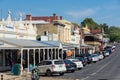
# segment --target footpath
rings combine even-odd
[[[9,70],[8,72],[0,72],[0,80],[31,80],[31,73],[29,72],[30,73],[25,72],[21,75],[13,75],[13,72],[12,74]],[[66,79],[54,77],[40,76],[40,79],[38,80],[75,80],[73,79]]]

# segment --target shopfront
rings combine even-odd
[[[50,59],[59,59],[59,58],[63,59],[63,52],[62,47],[61,47],[58,45],[53,45],[55,44],[54,42],[50,44],[44,42],[36,41],[26,40],[10,39],[4,38],[0,38],[0,42],[4,43],[2,44],[4,45],[0,45],[0,71],[3,71],[10,70],[12,65],[16,63],[20,63],[23,67],[24,68],[28,70],[29,72],[29,65],[32,64],[33,66],[37,65],[40,61]]]

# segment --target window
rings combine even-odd
[[[53,63],[58,64],[64,64],[64,62],[62,61],[56,61]]]
[[[0,66],[3,66],[3,55],[0,50]]]
[[[44,65],[44,62],[43,61],[39,63],[38,66],[40,66]]]
[[[53,63],[51,61],[47,61],[46,64],[47,65],[51,65]]]

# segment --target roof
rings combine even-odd
[[[26,21],[28,20],[24,21],[24,24],[27,23],[29,24],[31,22],[33,24],[46,24],[50,23],[43,20],[38,20]]]
[[[96,30],[91,30],[89,31],[93,34],[98,34],[102,33],[102,29],[98,29]]]
[[[57,47],[62,48],[62,43],[59,41],[36,41],[36,42],[45,44],[53,47]]]
[[[65,43],[63,44],[62,44],[64,48],[75,48],[75,47],[79,48],[79,44],[73,44],[69,43]]]
[[[93,46],[89,45],[83,43],[82,42],[81,47],[91,47]]]
[[[58,21],[56,22],[63,24],[67,24],[72,25],[72,23],[66,20],[54,20],[54,22]]]
[[[48,44],[44,42],[33,40],[28,40],[20,39],[6,38],[0,38],[0,41],[5,43],[17,46],[19,48],[34,48],[47,47],[57,47],[59,46],[55,45]],[[7,46],[6,45],[6,47],[7,47]]]

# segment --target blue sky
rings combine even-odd
[[[78,24],[86,18],[91,18],[99,24],[106,23],[110,26],[112,26],[112,25],[120,27],[120,0],[0,0],[0,18],[2,17],[6,18],[8,10],[11,10],[12,17],[17,19],[20,12],[23,14],[24,18],[26,14],[30,14],[34,16],[52,16],[53,13],[55,13],[59,16],[63,16],[63,19],[69,20],[69,21],[78,23]]]

